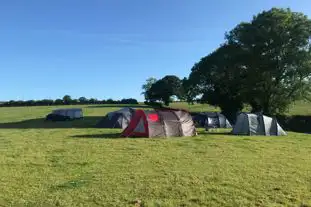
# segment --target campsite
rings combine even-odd
[[[33,0],[24,2],[6,1],[1,4],[0,11],[2,18],[0,38],[1,47],[0,64],[1,71],[0,92],[0,206],[24,207],[70,207],[74,206],[157,207],[252,206],[260,207],[279,206],[311,207],[311,5],[307,0],[295,1],[208,1],[204,0],[188,1],[171,0],[167,1],[99,1],[95,0],[83,1],[61,0],[48,1]]]
[[[134,206],[138,199],[146,206],[248,206],[288,205],[299,206],[308,206],[310,201],[311,143],[310,135],[304,133],[288,132],[288,136],[235,136],[228,134],[229,129],[212,129],[207,132],[202,128],[198,128],[199,135],[194,137],[185,137],[165,139],[161,138],[119,138],[122,129],[110,129],[93,127],[108,112],[115,111],[127,105],[81,105],[84,113],[84,118],[70,122],[44,123],[45,115],[58,106],[18,107],[0,108],[1,169],[0,202],[4,206]],[[189,107],[186,103],[173,103],[172,107],[188,109],[194,112],[207,111],[215,111],[214,107],[197,104]],[[311,109],[307,103],[299,103],[290,109],[289,115],[311,115]],[[137,105],[142,108],[147,106]]]

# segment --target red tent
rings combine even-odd
[[[192,136],[196,135],[196,130],[191,116],[188,111],[176,109],[162,108],[164,109],[156,109],[151,111],[145,110],[147,111],[141,110],[136,110],[134,115],[131,120],[127,128],[123,131],[122,136],[127,137],[171,137]]]

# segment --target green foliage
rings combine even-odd
[[[311,53],[310,49],[311,27],[311,20],[301,13],[292,12],[288,9],[278,9],[274,8],[268,11],[264,11],[253,18],[250,23],[241,23],[227,35],[228,44],[236,44],[244,51],[245,57],[243,63],[246,71],[245,84],[248,88],[245,92],[244,97],[246,102],[256,108],[260,108],[265,112],[269,114],[281,113],[294,101],[303,98],[303,95],[310,84],[311,72]]]
[[[63,98],[63,101],[65,105],[67,105],[71,104],[72,100],[71,96],[67,95],[66,94]]]
[[[84,97],[81,97],[78,99],[80,104],[83,104],[88,103],[88,99]]]
[[[54,102],[55,105],[63,105],[64,103],[62,99],[56,99]]]
[[[194,104],[195,99],[198,94],[198,90],[196,90],[195,85],[197,84],[192,84],[190,79],[184,78],[182,81],[182,87],[181,96],[181,100],[185,101],[189,104]]]
[[[202,101],[214,105],[218,106],[225,111],[239,111],[245,103],[251,105],[254,111],[262,111],[267,114],[279,114],[285,112],[289,105],[295,101],[309,96],[310,92],[311,78],[311,46],[310,42],[311,36],[311,20],[301,13],[292,12],[288,9],[278,9],[274,8],[268,11],[265,11],[255,16],[251,22],[247,23],[241,23],[226,35],[227,42],[215,51],[203,59],[193,67],[189,79],[192,90],[196,90],[198,94],[202,95]]]
[[[115,104],[115,101],[113,99],[109,99],[105,102],[108,104]]]
[[[219,106],[230,121],[234,121],[235,114],[243,108],[243,97],[240,91],[244,90],[242,82],[244,76],[244,69],[236,62],[241,61],[243,54],[236,45],[229,45],[225,44],[209,55],[201,59],[199,63],[195,64],[189,77],[188,83],[191,89],[195,91],[194,95],[202,95],[200,99],[201,103],[208,103],[214,106]]]
[[[97,104],[98,100],[94,98],[90,98],[92,99],[89,99],[88,103],[89,101],[89,104]]]
[[[132,105],[133,103],[133,105],[138,104],[139,104],[137,100],[135,99],[130,98],[128,99],[122,99],[120,102],[120,104],[131,104]]]
[[[33,100],[29,100],[25,102],[25,106],[33,106],[37,103]]]
[[[147,93],[150,89],[152,85],[156,82],[157,82],[157,79],[153,77],[151,77],[147,79],[145,85],[144,83],[142,87],[143,91],[141,94],[144,95],[146,101],[148,101],[149,100],[148,93]]]
[[[172,101],[171,97],[175,95],[175,96],[180,97],[182,96],[182,82],[177,76],[171,75],[167,75],[153,84],[152,84],[151,88],[147,91],[147,95],[150,100],[158,100],[164,102],[165,105],[170,105],[168,104]]]
[[[89,100],[84,97],[80,97],[79,99],[73,99],[72,100],[70,96],[64,96],[64,98],[62,99],[51,100],[51,99],[36,100],[20,101],[22,100],[16,101],[12,100],[8,102],[1,102],[0,107],[4,107],[9,106],[11,107],[16,106],[41,106],[62,105],[68,105],[87,104],[107,104],[105,103],[112,104],[138,104],[137,100],[132,98],[119,100],[114,100],[110,99],[106,100],[99,100],[92,98]]]

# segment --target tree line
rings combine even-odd
[[[84,97],[81,97],[77,99],[72,99],[70,95],[65,95],[62,99],[58,99],[54,100],[50,99],[36,100],[30,100],[24,101],[20,100],[16,101],[13,100],[9,101],[0,103],[0,107],[30,106],[42,106],[61,105],[76,105],[97,104],[138,104],[137,100],[132,98],[119,100],[108,99],[106,100],[100,100],[93,98],[88,99]]]
[[[225,40],[217,49],[194,64],[188,77],[181,79],[174,75],[168,75],[159,80],[150,77],[143,86],[146,103],[162,103],[168,106],[173,97],[192,103],[196,102],[207,103],[211,105],[220,107],[223,113],[229,117],[233,117],[246,106],[250,106],[253,112],[261,112],[270,115],[275,115],[284,113],[293,102],[303,99],[309,99],[311,88],[311,21],[304,13],[294,12],[289,9],[277,8],[273,8],[267,11],[264,11],[254,16],[250,22],[242,22],[230,31],[225,34]]]

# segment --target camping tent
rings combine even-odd
[[[277,136],[286,135],[286,133],[281,127],[278,123],[276,119],[274,118],[269,117],[262,114],[246,113],[240,113],[237,118],[237,120],[234,127],[233,128],[232,133],[236,135],[256,135]]]
[[[83,113],[81,108],[67,108],[63,109],[57,109],[52,111],[52,113],[51,113],[46,116],[46,120],[59,121],[70,120],[83,118]]]
[[[188,136],[192,136],[196,135],[196,130],[191,115],[187,111],[174,109],[160,108],[162,109],[156,109],[147,111],[141,110],[136,110],[136,111],[128,127],[123,131],[122,136],[127,137],[173,137]]]
[[[120,109],[120,110],[108,113],[105,117],[98,122],[96,126],[100,128],[120,128],[125,129],[128,125],[135,111],[134,109],[127,107]]]
[[[232,128],[232,127],[230,123],[224,115],[218,112],[202,112],[193,116],[193,119],[196,124],[201,127],[212,128]]]

